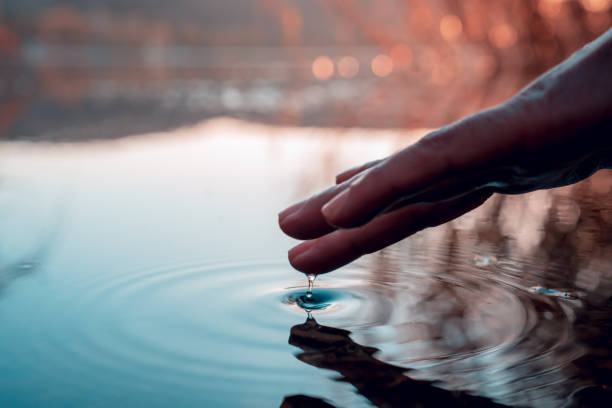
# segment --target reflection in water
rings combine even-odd
[[[562,407],[573,393],[587,386],[601,391],[611,385],[603,373],[610,368],[611,277],[609,268],[612,243],[605,218],[612,195],[609,186],[610,172],[598,174],[589,181],[562,190],[532,194],[528,201],[523,197],[495,197],[483,208],[462,219],[438,229],[427,231],[386,251],[385,277],[380,278],[380,257],[371,257],[362,263],[373,271],[371,281],[386,285],[390,269],[404,278],[395,280],[394,316],[380,329],[359,336],[382,349],[382,359],[414,370],[411,377],[441,382],[445,387],[477,393],[511,406]],[[584,320],[594,323],[590,331],[577,327],[577,322]],[[603,407],[612,401],[607,393]],[[597,324],[591,320],[597,315]]]
[[[372,356],[379,350],[372,347],[363,346],[351,340],[349,331],[331,327],[319,325],[314,318],[309,317],[305,323],[293,326],[290,332],[289,343],[303,350],[296,357],[301,361],[319,368],[334,370],[343,376],[337,380],[352,383],[358,391],[378,407],[454,407],[464,406],[475,407],[498,407],[498,405],[485,399],[468,395],[464,393],[448,391],[431,386],[428,382],[413,380],[405,375],[406,369],[385,363]],[[287,405],[292,407],[297,405]]]
[[[22,279],[1,294],[0,327],[12,336],[0,336],[1,406],[82,405],[212,406],[217,407],[258,406],[405,406],[405,401],[442,405],[560,407],[570,400],[574,406],[608,406],[612,315],[610,300],[612,293],[612,172],[600,172],[577,186],[520,196],[493,196],[483,207],[451,223],[432,228],[333,273],[319,276],[309,299],[304,276],[291,270],[284,257],[292,242],[276,228],[276,211],[331,182],[336,171],[382,156],[414,139],[416,132],[276,128],[219,120],[165,134],[83,145],[0,144],[0,212],[0,265],[45,259],[34,279]],[[61,197],[65,214],[56,222],[50,197]],[[291,343],[301,349],[299,361],[292,356],[296,349],[285,342],[291,326]],[[14,187],[27,185],[28,193],[6,196]],[[32,248],[49,248],[53,243],[53,256],[44,256]],[[19,274],[2,272],[0,287]],[[337,371],[345,381],[330,381],[328,369]],[[299,326],[307,309],[316,317]],[[323,157],[326,163],[313,169],[313,157]],[[59,194],[68,185],[71,196]]]
[[[312,397],[305,395],[291,395],[286,397],[285,397],[280,407],[281,408],[335,408],[334,406],[319,398]]]

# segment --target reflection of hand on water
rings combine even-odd
[[[612,168],[612,82],[608,79],[612,68],[612,29],[541,77],[505,103],[469,117],[431,133],[415,144],[386,159],[367,164],[339,175],[337,185],[282,212],[279,217],[280,226],[287,234],[299,239],[310,240],[290,250],[290,262],[299,270],[315,274],[329,272],[365,254],[381,249],[422,229],[449,221],[479,206],[494,192],[514,194],[572,184],[589,176],[601,168]]]
[[[281,408],[335,408],[334,406],[319,398],[302,395],[292,395],[285,397],[280,407]]]
[[[374,357],[378,349],[361,345],[353,341],[350,337],[351,332],[337,328],[319,325],[315,319],[309,316],[305,323],[292,326],[288,343],[303,350],[296,356],[299,360],[315,367],[333,370],[342,375],[341,380],[349,382],[355,386],[358,392],[370,400],[375,406],[386,407],[461,407],[465,406],[476,407],[502,407],[484,398],[472,396],[461,392],[451,392],[432,386],[430,382],[414,380],[405,375],[406,369],[382,362]],[[296,404],[292,405],[290,401],[281,406],[292,407],[308,406]]]
[[[339,372],[342,380],[350,383],[376,406],[395,407],[415,406],[478,407],[496,407],[503,403],[509,406],[546,406],[607,407],[612,399],[607,387],[609,336],[605,333],[610,314],[605,305],[599,306],[574,302],[552,290],[546,290],[543,294],[554,293],[552,298],[537,292],[521,291],[512,293],[477,279],[463,281],[459,287],[439,276],[435,279],[421,278],[413,283],[425,289],[410,305],[413,316],[402,314],[402,320],[366,328],[361,324],[349,324],[354,332],[319,324],[309,313],[305,323],[291,327],[289,343],[301,349],[297,356],[299,360],[313,366]],[[297,297],[306,295],[304,289],[288,294],[289,303],[298,305]],[[300,407],[306,396],[285,401],[285,407]],[[384,357],[376,356],[379,349],[357,343],[354,338],[382,348]],[[317,289],[312,295],[324,295],[330,289]],[[572,330],[568,315],[577,324],[578,330]],[[331,317],[325,310],[318,318]],[[394,344],[389,350],[385,346],[389,340]],[[445,391],[432,384],[443,384]],[[481,297],[477,301],[472,298],[477,294]],[[396,304],[407,304],[397,299]],[[393,332],[392,341],[387,336]]]

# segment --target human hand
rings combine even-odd
[[[483,111],[429,134],[415,144],[385,159],[367,164],[340,174],[337,178],[338,184],[311,198],[288,208],[279,215],[280,228],[290,236],[307,241],[289,251],[289,260],[295,268],[304,272],[317,274],[331,271],[363,255],[381,249],[422,229],[449,221],[479,206],[494,192],[512,194],[567,185],[581,180],[601,168],[610,167],[612,154],[612,82],[608,79],[612,68],[612,29],[598,39],[541,77],[510,100],[494,108]]]

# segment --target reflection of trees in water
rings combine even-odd
[[[342,329],[319,325],[313,318],[308,318],[305,323],[292,326],[288,343],[303,350],[296,357],[301,361],[313,366],[338,372],[342,376],[337,380],[351,383],[355,389],[377,407],[450,407],[499,407],[503,406],[481,397],[470,395],[460,391],[450,391],[435,387],[431,382],[410,379],[410,370],[386,363],[374,357],[378,349],[359,344],[350,338],[351,332]],[[586,387],[572,395],[569,407],[608,407],[612,399],[612,394],[609,390],[599,387]],[[327,408],[334,406],[318,398],[301,395],[286,396],[280,408],[322,407]],[[600,367],[589,366],[587,372],[594,372],[604,376],[609,370],[610,366]],[[530,340],[535,344],[539,339],[534,338]]]
[[[610,211],[612,188],[603,193],[594,191],[592,185],[593,181],[608,183],[612,180],[612,172],[602,171],[589,180],[556,192],[550,192],[551,202],[547,215],[540,227],[543,233],[540,243],[532,252],[532,257],[538,259],[539,269],[533,276],[544,286],[561,288],[588,289],[590,285],[584,281],[586,275],[579,276],[584,271],[597,264],[604,265],[609,262],[610,249],[612,244],[612,235],[610,231],[610,221],[605,219],[605,214]],[[588,278],[599,280],[606,272],[606,268],[601,268],[596,277]]]
[[[612,242],[611,224],[612,172],[603,170],[589,179],[571,187],[521,196],[493,196],[488,203],[461,220],[422,232],[362,261],[374,281],[396,287],[394,305],[406,305],[403,297],[416,297],[408,314],[395,310],[394,319],[387,324],[394,328],[396,344],[422,343],[421,356],[426,360],[440,356],[436,369],[425,370],[443,382],[453,379],[459,367],[481,371],[483,388],[491,382],[486,373],[498,366],[512,390],[518,395],[533,393],[530,383],[539,382],[542,396],[564,399],[570,393],[588,385],[596,386],[578,394],[575,398],[589,400],[603,391],[607,402],[611,399],[603,390],[610,385],[607,374],[612,366],[610,356],[612,317],[612,273],[610,269]],[[496,336],[511,345],[489,354],[486,365],[481,358],[464,358],[458,365],[453,356],[467,355],[496,342]],[[378,339],[376,334],[366,333],[360,337],[367,340],[366,344],[383,344],[390,340]],[[487,308],[497,315],[498,323],[481,321],[474,326],[474,319],[487,317]],[[528,292],[535,287],[549,288],[560,296]],[[426,275],[425,279],[411,276],[413,270]],[[570,300],[561,298],[563,293],[570,294]],[[574,406],[592,406],[583,401]],[[416,357],[409,347],[410,361]],[[564,385],[553,388],[555,380]],[[393,362],[402,358],[393,354]],[[524,312],[526,321],[519,319]]]

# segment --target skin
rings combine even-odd
[[[612,168],[612,28],[604,34],[540,77],[510,99],[495,107],[482,111],[430,133],[416,143],[384,159],[368,163],[337,175],[337,184],[310,198],[288,208],[279,214],[279,225],[286,234],[305,241],[289,251],[289,260],[295,268],[305,273],[319,274],[329,272],[364,255],[381,249],[425,228],[442,224],[468,212],[485,202],[493,193],[516,194],[563,186],[577,182],[604,168]]]

